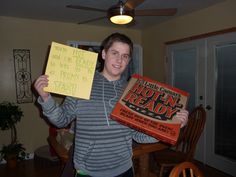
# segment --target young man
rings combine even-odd
[[[34,86],[40,96],[38,100],[42,107],[44,115],[55,125],[59,127],[65,127],[72,121],[76,119],[74,150],[74,166],[77,171],[77,177],[83,176],[102,177],[133,177],[132,160],[132,139],[140,143],[150,143],[157,142],[158,140],[120,124],[110,118],[110,114],[115,104],[121,95],[125,87],[127,79],[122,77],[122,74],[125,70],[131,58],[133,47],[132,41],[125,35],[118,33],[114,33],[107,37],[102,44],[102,51],[101,55],[104,62],[103,70],[100,72],[96,71],[94,78],[90,99],[91,100],[86,100],[70,97],[66,97],[63,103],[59,106],[50,95],[42,89],[48,85],[48,76],[44,75],[40,76],[36,81]],[[186,124],[188,115],[187,111],[183,110],[175,116],[182,121],[182,127]]]

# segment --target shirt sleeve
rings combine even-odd
[[[60,105],[50,96],[52,95],[50,95],[48,100],[44,102],[41,98],[41,97],[38,98],[38,102],[41,106],[43,111],[43,115],[47,117],[47,118],[51,123],[60,128],[65,127],[70,124],[70,122],[76,118],[76,113],[75,115],[76,110],[75,108],[76,100],[70,97],[66,97],[62,104]]]
[[[138,131],[135,131],[134,129],[133,134],[133,140],[137,142],[138,143],[155,143],[159,142],[159,140],[153,137]]]

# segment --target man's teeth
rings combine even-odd
[[[120,65],[112,65],[116,68],[120,68]]]

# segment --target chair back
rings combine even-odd
[[[206,112],[204,108],[203,108],[201,104],[200,106],[196,107],[189,115],[188,123],[187,124],[181,132],[179,139],[176,146],[176,150],[181,152],[185,154],[186,156],[186,161],[190,161],[193,158],[197,143],[204,129],[204,127],[206,120]]]
[[[174,167],[171,172],[169,176],[170,177],[204,177],[203,173],[201,171],[194,163],[188,162],[183,162],[179,164]]]

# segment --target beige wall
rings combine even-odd
[[[179,17],[174,20],[169,21],[156,26],[152,28],[147,29],[142,32],[142,36],[144,56],[143,58],[144,74],[153,78],[160,81],[165,81],[165,49],[166,49],[164,44],[165,42],[197,35],[219,30],[236,27],[236,0],[229,0],[208,8],[185,16]]]
[[[136,43],[141,44],[141,32],[136,30],[130,30],[126,28],[109,28],[75,24],[32,20],[23,19],[6,17],[0,17],[0,76],[0,102],[6,100],[16,102],[16,93],[14,73],[14,68],[13,49],[30,49],[32,82],[43,72],[48,46],[53,41],[59,42],[65,44],[67,40],[89,41],[100,42],[108,35],[113,32],[119,32],[127,34]],[[48,135],[48,127],[44,121],[40,117],[38,108],[32,103],[27,103],[23,104],[20,104],[25,116],[23,117],[21,122],[17,124],[18,136],[19,141],[24,144],[28,152],[32,152],[37,148],[47,143],[46,139]],[[8,144],[10,139],[10,131],[0,131],[0,148],[2,144]]]

